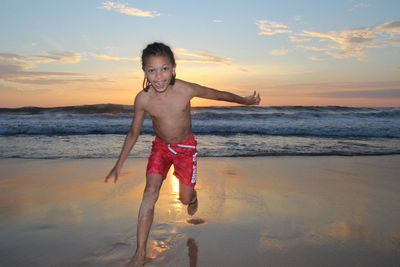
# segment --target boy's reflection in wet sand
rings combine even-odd
[[[198,248],[197,244],[193,238],[189,238],[187,242],[188,250],[189,259],[190,267],[195,267],[197,266],[198,252]]]

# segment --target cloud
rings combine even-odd
[[[47,55],[35,56],[28,58],[28,60],[29,60],[36,63],[47,63],[51,62],[70,63],[76,63],[80,62],[81,58],[81,56],[79,53],[71,52],[50,51],[49,51],[46,51]]]
[[[313,38],[307,37],[293,36],[289,36],[291,42],[302,42],[311,41],[312,39]]]
[[[75,63],[79,62],[81,58],[80,54],[71,52],[63,52],[51,51],[46,53],[48,55],[31,56],[27,56],[9,53],[0,53],[0,80],[8,82],[23,84],[39,84],[43,85],[48,84],[60,84],[82,82],[89,82],[100,81],[97,79],[82,78],[84,74],[68,72],[54,72],[32,71],[28,70],[34,68],[36,64],[53,62],[70,63]],[[105,83],[107,79],[100,79]]]
[[[370,7],[371,5],[372,4],[362,3],[356,3],[358,4],[354,4],[352,8],[348,10],[351,11],[355,11],[357,9]]]
[[[344,91],[322,92],[312,94],[313,96],[329,98],[362,98],[385,99],[400,98],[400,89],[384,89],[382,90],[364,90]]]
[[[74,76],[81,75],[76,73],[60,72],[44,72],[26,71],[25,69],[29,68],[32,66],[23,63],[17,62],[5,62],[0,60],[0,79],[5,79],[19,77],[45,76]]]
[[[399,46],[400,44],[400,39],[392,39],[394,40],[389,40],[388,43],[395,46]]]
[[[328,59],[328,57],[318,56],[315,56],[311,57],[311,60],[316,61],[323,61]]]
[[[279,49],[277,49],[269,51],[269,54],[275,56],[279,56],[288,54],[290,52],[287,49],[283,48]]]
[[[389,45],[400,46],[400,21],[387,22],[375,27],[350,28],[340,31],[334,31],[322,32],[307,30],[303,30],[297,33],[293,33],[288,26],[280,23],[267,20],[257,20],[256,24],[260,30],[259,35],[274,35],[279,33],[284,34],[290,34],[289,37],[291,42],[310,42],[314,40],[318,41],[318,46],[296,46],[306,50],[321,51],[328,55],[337,59],[354,58],[360,61],[369,61],[369,56],[366,49],[376,48],[374,49],[384,48]],[[357,4],[358,7],[366,7],[369,5],[361,4]]]
[[[224,20],[214,19],[213,22],[216,23],[222,23],[223,21]]]
[[[12,82],[22,84],[27,84],[46,85],[63,84],[82,83],[82,82],[86,83],[90,82],[91,83],[109,83],[113,82],[112,80],[104,78],[95,79],[83,78],[77,78],[75,77],[63,79],[57,77],[63,75],[53,74],[55,73],[45,74],[43,73],[39,75],[44,77],[21,77],[11,78],[5,79],[9,82]],[[72,76],[81,76],[76,74]],[[72,74],[68,74],[69,77]],[[39,76],[38,74],[35,75]],[[56,78],[53,77],[56,76]]]
[[[354,57],[361,61],[369,60],[365,50],[368,45],[375,44],[375,40],[376,34],[373,27],[364,27],[366,28],[354,29],[350,29],[338,32],[334,31],[326,32],[319,32],[304,30],[301,35],[316,38],[323,40],[328,40],[333,41],[333,44],[329,44],[326,48],[327,48],[326,53],[336,58],[347,58]]]
[[[7,61],[18,60],[22,60],[26,59],[26,57],[21,55],[9,53],[0,53],[0,61]]]
[[[128,7],[128,6],[122,3],[118,2],[108,1],[106,1],[101,4],[103,5],[99,7],[99,8],[107,10],[113,10],[122,14],[131,15],[131,16],[148,17],[154,18],[155,17],[160,16],[160,13],[159,13],[155,11],[145,11],[135,8]]]
[[[389,33],[400,34],[400,21],[395,21],[391,22],[388,22],[378,26],[377,29],[377,30]]]
[[[113,60],[118,61],[122,60],[135,61],[141,60],[141,58],[139,57],[125,57],[113,56],[102,54],[93,53],[92,55],[96,57],[97,58],[104,60]]]
[[[299,45],[296,47],[301,48],[302,48],[306,50],[319,51],[325,51],[328,49],[326,48],[314,46],[309,46]]]
[[[285,25],[278,22],[275,22],[267,20],[259,20],[254,23],[258,26],[261,31],[257,34],[262,35],[272,35],[286,33],[291,33],[292,31],[288,29],[289,27]]]
[[[389,35],[389,40],[388,38],[387,44],[396,46],[400,45],[400,21],[391,21],[393,22],[389,22],[379,25],[377,28],[377,30],[383,33],[385,33]]]
[[[320,48],[320,51],[324,51],[329,55],[338,59],[354,57],[361,61],[365,61],[369,59],[366,49],[369,48],[383,48],[390,44],[393,45],[400,45],[400,39],[397,38],[400,33],[400,21],[395,21],[382,24],[376,27],[367,27],[355,29],[349,29],[341,31],[318,32],[314,31],[303,30],[302,33],[296,34],[299,36],[315,38],[319,38],[322,41],[329,41],[334,42]],[[304,49],[310,50],[308,46],[303,46]],[[314,50],[318,50],[315,46]]]
[[[44,55],[26,56],[9,53],[0,53],[0,61],[16,61],[25,62],[26,64],[39,63],[48,63],[52,62],[67,63],[76,63],[80,62],[81,58],[81,54],[74,52],[52,51],[46,51]]]
[[[184,63],[186,62],[201,63],[208,63],[217,64],[235,67],[237,69],[244,72],[247,72],[247,70],[243,68],[232,63],[232,62],[231,58],[216,55],[212,53],[206,52],[201,53],[191,52],[185,49],[181,48],[179,48],[174,51],[174,52],[177,56],[177,61]]]
[[[20,62],[18,58],[17,60],[18,55],[12,54],[0,54],[0,78],[5,77],[10,74],[13,73],[20,71],[27,68],[31,67],[31,64],[28,64],[24,62]]]
[[[290,88],[292,92],[301,92],[301,94],[305,92],[312,92],[318,94],[323,94],[331,92],[354,91],[360,92],[361,91],[398,90],[400,87],[400,80],[396,81],[386,81],[364,82],[339,82],[317,83],[308,83],[286,84],[280,87],[275,86],[271,87],[273,89],[278,88],[278,91],[282,91],[283,88]]]

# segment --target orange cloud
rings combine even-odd
[[[123,60],[138,61],[142,59],[139,57],[126,57],[112,56],[103,54],[93,53],[92,55],[96,57],[97,58],[104,60],[114,60],[118,61]]]
[[[289,27],[285,25],[278,22],[275,22],[267,20],[259,20],[255,22],[257,23],[256,24],[259,28],[261,31],[257,34],[262,35],[272,35],[284,33],[291,33],[292,31],[288,29]]]
[[[99,8],[107,10],[114,10],[119,13],[129,15],[143,17],[149,17],[153,18],[161,15],[159,13],[155,11],[145,11],[135,8],[128,7],[128,6],[119,2],[106,1],[104,2],[103,2],[101,7],[99,7]]]
[[[367,28],[355,29],[350,29],[339,32],[331,31],[326,33],[304,30],[302,35],[316,38],[332,40],[335,44],[331,44],[326,47],[327,49],[326,53],[336,58],[344,58],[355,57],[360,60],[363,61],[369,60],[365,50],[368,44],[374,44],[375,42],[376,33],[372,27],[365,27]]]
[[[387,32],[392,33],[400,34],[400,21],[394,21],[392,22],[388,22],[381,25],[377,27],[378,30]]]
[[[27,59],[29,60],[36,63],[47,63],[52,62],[71,63],[77,63],[81,61],[81,55],[78,53],[74,52],[70,52],[50,51],[46,51],[47,55],[44,55],[34,56]]]
[[[232,66],[241,71],[246,72],[247,72],[247,70],[239,66],[232,63],[232,59],[228,57],[219,56],[212,53],[206,52],[199,53],[193,52],[191,52],[187,50],[182,48],[177,48],[174,52],[177,56],[177,61],[184,63],[186,62],[201,63],[208,63],[224,65],[228,66]]]
[[[352,28],[341,31],[318,32],[318,31],[303,30],[299,33],[293,33],[288,26],[280,23],[267,20],[258,20],[256,23],[260,30],[259,35],[274,35],[280,33],[292,33],[289,37],[291,42],[304,42],[311,41],[318,38],[320,42],[321,46],[296,46],[307,50],[322,51],[328,55],[338,59],[351,58],[355,58],[361,61],[366,61],[370,59],[367,53],[367,48],[383,48],[389,45],[400,45],[400,40],[399,36],[400,32],[400,21],[395,21],[384,23],[376,27],[367,27],[352,29]],[[313,60],[319,57],[312,57]],[[279,50],[273,50],[278,53]],[[359,7],[364,6],[365,5],[359,5]]]
[[[302,42],[311,41],[312,39],[313,38],[305,37],[293,36],[289,36],[291,42]]]
[[[61,51],[47,51],[45,55],[25,56],[16,54],[8,53],[0,53],[0,62],[16,62],[23,63],[27,66],[32,66],[32,63],[48,63],[52,62],[67,63],[77,63],[81,61],[81,54],[75,52]]]
[[[283,48],[279,49],[271,50],[269,53],[269,54],[275,56],[279,56],[288,54],[290,52],[287,49]]]
[[[68,63],[78,63],[81,59],[81,55],[73,52],[67,52],[49,51],[46,55],[26,56],[16,54],[0,53],[0,80],[8,82],[23,84],[33,84],[48,85],[85,82],[85,83],[96,82],[111,82],[111,80],[104,78],[92,78],[86,77],[86,75],[81,73],[65,72],[61,72],[49,71],[51,72],[36,71],[28,70],[35,67],[35,64],[40,64],[53,62]]]
[[[400,89],[385,89],[381,90],[377,89],[379,90],[353,90],[339,91],[323,92],[313,93],[312,95],[325,98],[367,98],[378,99],[376,98],[385,99],[391,99],[395,98],[400,99]]]

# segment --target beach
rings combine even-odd
[[[380,156],[286,156],[252,157],[200,157],[198,161],[198,184],[199,209],[192,219],[188,216],[186,209],[178,200],[178,181],[170,172],[165,180],[156,206],[155,217],[148,243],[149,262],[145,266],[400,266],[400,260],[400,163],[400,155]],[[26,159],[4,158],[0,160],[0,219],[0,266],[123,266],[129,262],[136,249],[136,235],[137,215],[145,183],[146,158],[127,158],[121,178],[117,184],[104,182],[104,178],[115,163],[115,159]]]

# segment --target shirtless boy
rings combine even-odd
[[[195,189],[197,156],[196,143],[192,130],[190,107],[190,100],[195,97],[239,103],[245,105],[258,105],[261,97],[255,92],[250,96],[242,97],[232,93],[217,90],[181,80],[175,79],[176,73],[176,66],[173,53],[169,47],[161,43],[151,43],[143,50],[142,59],[142,66],[145,76],[143,85],[144,89],[137,94],[134,103],[134,117],[118,160],[113,168],[105,179],[106,183],[113,176],[114,182],[118,180],[122,166],[138,139],[146,113],[151,115],[154,131],[156,135],[151,154],[149,158],[146,175],[146,184],[138,217],[137,236],[137,249],[132,263],[139,265],[145,263],[146,247],[147,241],[154,215],[154,207],[159,195],[160,188],[171,165],[174,164],[174,175],[179,178],[179,192],[180,200],[183,204],[188,205],[188,212],[191,216],[196,212],[198,203]]]

